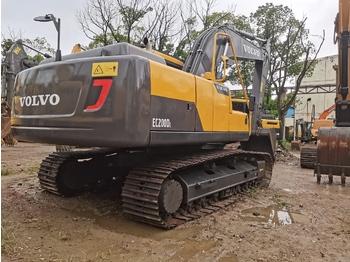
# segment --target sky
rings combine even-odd
[[[22,32],[22,38],[33,39],[37,37],[45,37],[53,48],[57,48],[57,32],[52,22],[42,23],[34,21],[34,17],[52,14],[56,17],[61,19],[61,49],[63,55],[71,52],[73,46],[78,43],[86,46],[90,41],[81,30],[76,20],[76,13],[82,9],[87,0],[1,0],[1,29],[2,35],[8,35],[9,29],[15,32]],[[293,11],[296,17],[301,20],[303,17],[307,17],[306,27],[310,30],[310,40],[317,46],[320,44],[320,37],[325,29],[325,40],[318,57],[323,57],[337,54],[337,48],[333,43],[334,21],[338,8],[338,1],[334,0],[272,0],[268,1],[264,0],[218,0],[218,4],[215,7],[215,11],[220,11],[227,10],[228,5],[236,5],[236,14],[242,14],[247,16],[256,10],[258,6],[263,5],[267,2],[271,2],[276,5],[284,5],[290,7]]]

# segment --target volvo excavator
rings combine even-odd
[[[345,185],[346,177],[350,177],[350,91],[350,55],[349,51],[350,47],[350,4],[349,0],[339,0],[339,11],[335,20],[335,32],[334,43],[338,45],[338,78],[337,95],[335,101],[335,127],[320,128],[318,132],[317,151],[316,163],[314,167],[314,172],[317,178],[317,183],[321,182],[322,173],[328,175],[329,183],[333,183],[333,176],[341,176],[341,185]]]
[[[24,46],[33,49],[22,42],[22,40],[18,40],[14,42],[6,53],[1,62],[1,136],[2,142],[12,147],[17,141],[12,137],[11,130],[10,118],[11,106],[11,102],[14,95],[14,84],[16,76],[18,73],[28,68],[38,65],[38,61],[30,59],[24,49]],[[50,56],[39,51],[34,49],[37,52],[47,57],[51,57]]]
[[[270,183],[275,157],[276,135],[274,130],[261,128],[261,118],[263,111],[263,99],[269,63],[270,46],[268,41],[226,24],[204,31],[196,40],[184,64],[174,58],[140,48],[127,43],[121,43],[64,56],[60,59],[47,59],[38,66],[20,72],[16,79],[11,121],[14,135],[22,140],[28,141],[89,147],[93,149],[51,153],[42,161],[38,174],[40,186],[49,192],[63,196],[70,196],[114,182],[120,185],[123,211],[127,216],[151,225],[168,229],[213,212],[235,201],[233,195],[252,187],[267,187]],[[248,97],[242,84],[245,100],[233,104],[229,88],[223,84],[230,64],[234,64],[242,81],[238,64],[239,59],[250,60],[255,64],[252,94]],[[237,145],[226,148],[226,144]]]

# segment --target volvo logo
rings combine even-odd
[[[243,43],[244,50],[245,52],[255,56],[260,57],[260,52],[259,50],[254,48],[247,45],[244,45]]]
[[[34,106],[46,105],[48,103],[54,106],[56,106],[60,101],[60,97],[56,94],[48,94],[44,95],[38,95],[30,96],[20,97],[20,103],[21,107],[25,106],[29,107]]]

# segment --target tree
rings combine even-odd
[[[176,28],[178,21],[179,15],[177,10],[179,9],[179,4],[174,1],[170,0],[163,0],[161,1],[156,1],[153,6],[152,15],[150,14],[144,24],[143,28],[145,29],[142,33],[141,39],[147,37],[152,40],[153,46],[156,50],[169,54],[173,54],[174,50],[176,36],[181,32]]]
[[[131,40],[131,35],[133,31],[137,26],[141,19],[144,18],[147,13],[153,11],[153,9],[151,6],[151,1],[149,0],[145,1],[141,0],[117,0],[116,3],[117,1],[118,10],[121,15],[126,37],[127,37],[127,42],[131,44],[132,38]]]
[[[89,0],[85,4],[82,10],[78,11],[76,15],[77,20],[82,30],[86,36],[88,38],[94,42],[99,44],[100,43],[104,46],[120,41],[119,37],[120,33],[120,23],[117,18],[118,12],[113,0]]]
[[[193,11],[198,19],[202,22],[203,27],[203,31],[213,26],[217,26],[222,24],[225,20],[233,20],[233,15],[235,7],[233,6],[229,6],[226,8],[224,8],[228,11],[217,12],[213,12],[214,7],[218,4],[218,0],[203,0],[199,1],[197,0],[193,0],[195,1],[191,1],[192,5]]]
[[[299,20],[295,17],[291,9],[285,6],[279,5],[276,6],[271,3],[266,4],[258,7],[257,11],[250,15],[250,19],[258,36],[265,39],[270,39],[271,47],[271,66],[269,75],[267,81],[267,91],[271,88],[270,92],[274,92],[277,96],[276,101],[279,119],[282,121],[282,126],[284,126],[285,115],[288,109],[293,103],[300,87],[302,79],[307,75],[311,75],[315,64],[317,55],[324,41],[324,35],[317,49],[313,43],[309,40],[309,31],[305,27],[306,18]],[[288,82],[293,80],[297,78],[293,92],[287,97],[285,87]]]
[[[1,53],[2,57],[6,56],[7,51],[8,51],[15,41],[22,38],[23,33],[20,31],[17,32],[13,29],[9,28],[8,27],[6,32],[2,32],[1,37],[2,38],[1,45]]]
[[[4,56],[5,58],[6,54],[12,45],[13,45],[14,41],[12,39],[6,38],[8,39],[4,38],[3,37],[1,44],[1,54],[3,58]]]
[[[25,50],[29,58],[38,61],[44,60],[44,56],[34,50],[37,50],[42,53],[46,53],[52,56],[55,56],[55,49],[51,47],[51,46],[47,41],[45,37],[36,37],[36,38],[32,40],[27,38],[23,39],[23,43],[34,49],[31,49],[25,46]]]

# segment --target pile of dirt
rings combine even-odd
[[[299,163],[299,152],[293,153],[294,151],[293,152],[282,148],[283,147],[278,147],[276,150],[276,161],[279,162],[284,162],[292,164],[294,164],[298,165]]]

